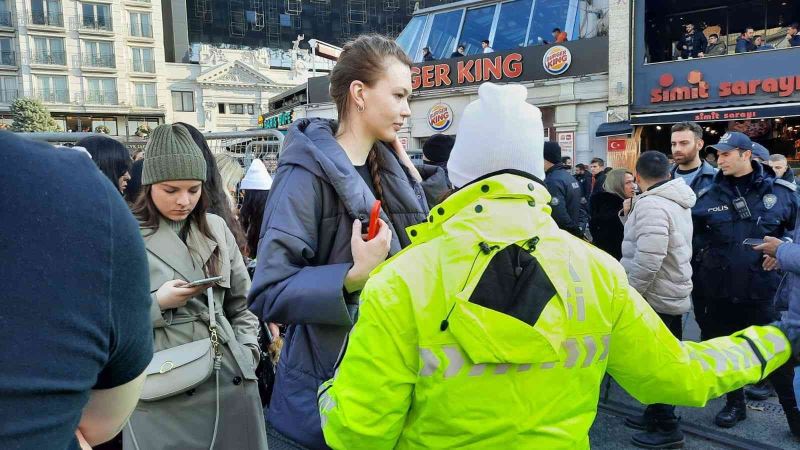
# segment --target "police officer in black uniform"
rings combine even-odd
[[[561,149],[558,143],[549,141],[544,143],[544,151],[545,185],[551,196],[552,217],[560,228],[580,238],[583,238],[588,220],[587,202],[583,194],[583,190],[578,182],[569,172],[569,167],[562,163]]]
[[[692,212],[694,223],[694,289],[708,301],[699,317],[706,317],[700,325],[705,339],[726,335],[747,326],[768,324],[780,318],[772,302],[780,282],[780,277],[775,271],[769,272],[762,269],[762,255],[752,250],[752,246],[744,243],[745,239],[772,236],[782,238],[794,227],[799,203],[793,184],[766,175],[762,164],[752,161],[752,142],[745,134],[729,131],[713,147],[718,153],[719,173],[715,176],[713,184],[701,191]],[[800,436],[800,417],[792,386],[794,369],[791,361],[772,374],[770,378],[786,414],[790,428],[794,434]],[[743,391],[739,389],[728,394],[726,405],[716,416],[715,424],[728,429],[747,417]]]

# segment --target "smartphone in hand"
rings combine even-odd
[[[743,245],[750,246],[756,246],[764,244],[765,240],[758,238],[747,238],[743,241]]]
[[[217,276],[196,280],[186,284],[178,287],[189,288],[196,287],[206,285],[214,284],[222,280],[223,276]]]

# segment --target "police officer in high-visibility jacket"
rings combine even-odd
[[[361,295],[360,317],[349,338],[333,379],[319,387],[319,405],[326,444],[336,449],[445,448],[589,448],[588,432],[596,413],[601,380],[606,372],[641,402],[699,406],[725,392],[759,380],[789,359],[796,328],[789,325],[752,327],[729,336],[701,343],[679,342],[637,292],[629,287],[622,267],[608,255],[557,227],[551,216],[550,197],[543,183],[543,131],[540,110],[526,102],[527,90],[521,86],[484,84],[479,88],[479,98],[465,108],[448,168],[452,183],[460,188],[432,211],[426,223],[408,228],[413,244],[373,272]]]

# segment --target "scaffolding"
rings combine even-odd
[[[418,9],[421,8],[421,1],[419,0],[407,0],[406,7],[406,14],[410,16]]]
[[[331,5],[329,0],[312,0],[314,11],[315,22],[320,25],[327,24],[329,20],[331,12]]]
[[[281,30],[280,19],[279,0],[266,0],[266,34],[268,46],[272,48],[278,48],[280,45]]]
[[[302,0],[285,0],[285,14],[292,16],[299,16],[302,12]]]
[[[368,23],[367,6],[367,0],[347,0],[347,17],[350,24],[357,24],[362,25]]]
[[[394,12],[399,10],[401,5],[400,4],[400,0],[383,0],[383,10],[387,12]]]
[[[384,16],[384,27],[383,34],[389,37],[393,38],[397,37],[402,30],[403,26],[402,21],[396,20],[394,14],[388,14]]]
[[[244,6],[244,0],[228,0],[229,8],[229,35],[232,37],[244,37],[246,29],[246,24]]]
[[[250,10],[254,13],[253,22],[251,28],[255,31],[260,31],[264,30],[265,26],[265,15],[264,0],[250,0]]]
[[[195,0],[195,15],[198,20],[202,23],[213,23],[213,11],[212,0]]]

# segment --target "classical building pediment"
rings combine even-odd
[[[227,87],[260,87],[264,88],[273,87],[278,87],[279,85],[269,78],[263,75],[251,67],[240,61],[233,61],[214,68],[199,76],[197,82],[204,86]]]

